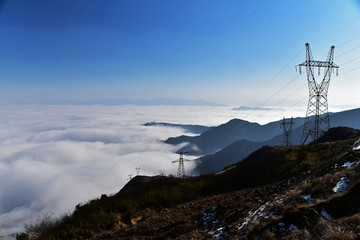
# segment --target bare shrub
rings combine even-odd
[[[57,220],[53,218],[51,213],[45,213],[38,216],[35,222],[28,224],[25,225],[25,233],[29,236],[29,240],[36,239],[45,239],[51,232],[57,224]]]

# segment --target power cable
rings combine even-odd
[[[360,20],[360,16],[359,18],[357,18],[350,22],[345,24],[345,25],[342,26],[327,34],[326,34],[319,38],[314,41],[311,42],[311,44],[315,43],[335,33],[350,25],[351,25]]]
[[[338,66],[342,66],[346,64],[351,62],[360,58],[360,56],[357,57],[352,59]]]
[[[290,63],[294,61],[300,54],[301,53],[303,52],[304,48],[302,49],[287,63],[276,75],[269,81],[259,90],[253,95],[251,96],[245,105],[245,106],[249,104],[254,98],[256,96],[261,92],[272,82],[288,67]]]
[[[353,71],[359,69],[360,69],[360,65],[359,67],[354,68],[345,72],[340,73],[339,76]]]
[[[337,48],[341,48],[342,46],[347,44],[347,43],[352,41],[360,37],[360,35],[357,35],[357,36],[351,39],[346,41],[341,44],[337,45]]]
[[[247,115],[246,114],[245,118],[252,114],[252,113],[256,111],[263,106],[269,101],[277,95],[284,89],[297,79],[300,75],[300,74],[298,75],[292,79],[285,85],[282,87],[276,92],[262,103],[251,112]]]
[[[360,48],[360,45],[357,46],[343,53],[336,56],[338,58],[354,50],[355,49]]]

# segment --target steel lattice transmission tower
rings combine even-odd
[[[135,168],[137,175],[139,175],[141,167],[140,169],[140,166]]]
[[[179,163],[177,175],[178,178],[184,178],[186,177],[184,165],[184,161],[191,161],[183,158],[184,154],[186,154],[189,152],[177,152],[178,155],[179,153],[179,160],[172,161],[172,163],[180,162]]]
[[[280,126],[281,127],[282,127],[284,132],[283,137],[283,146],[287,146],[291,145],[291,135],[293,127],[295,124],[293,120],[293,116],[290,120],[287,121],[284,116],[282,123],[281,121]]]
[[[306,43],[306,61],[298,65],[300,74],[301,74],[301,68],[302,66],[306,67],[307,78],[308,82],[309,94],[309,99],[303,132],[301,140],[301,144],[304,144],[307,140],[309,136],[314,140],[318,139],[322,134],[330,128],[330,124],[329,120],[327,95],[330,81],[331,75],[335,68],[338,72],[338,66],[333,63],[334,54],[334,50],[335,46],[331,46],[330,50],[327,57],[326,61],[314,61],[312,55],[309,43]],[[316,80],[314,74],[314,68],[318,67],[318,75],[320,75],[320,69],[324,67],[324,75],[322,80],[319,84]]]

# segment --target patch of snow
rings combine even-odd
[[[354,143],[354,144],[352,149],[355,150],[360,150],[360,139],[358,140]]]
[[[281,204],[283,204],[283,199],[280,197],[276,197],[275,199],[276,203]]]
[[[250,220],[249,218],[245,218],[245,220],[242,224],[242,225],[238,227],[238,231],[241,231],[247,224],[248,226],[248,224]]]
[[[217,239],[222,239],[221,234],[221,233],[214,235],[214,238]]]
[[[358,162],[356,161],[352,162],[347,162],[342,165],[342,167],[349,167],[355,164],[356,163]]]
[[[203,220],[204,225],[207,225],[207,227],[204,231],[213,236],[213,238],[217,239],[221,239],[226,235],[224,222],[220,222],[217,218],[216,220],[217,210],[217,206],[215,206],[209,210],[205,212],[203,212],[202,220]]]
[[[321,215],[328,219],[328,220],[332,220],[333,219],[324,209],[321,211]]]
[[[338,163],[334,164],[334,167],[337,168],[338,168]]]
[[[247,217],[245,219],[244,217],[244,222],[238,227],[238,231],[240,231],[246,226],[250,223],[255,222],[257,222],[260,218],[264,218],[266,219],[270,217],[266,214],[266,205],[269,205],[270,203],[271,202],[267,202],[266,204],[260,206],[254,211],[252,211],[250,210]]]
[[[360,145],[359,145],[355,147],[353,147],[353,150],[360,150]]]
[[[225,227],[223,226],[221,227],[219,227],[216,231],[217,234],[214,234],[213,238],[214,237],[216,239],[222,239],[228,234],[224,233]]]
[[[291,224],[289,228],[289,231],[298,230],[298,229],[295,225]]]
[[[277,225],[279,226],[279,230],[281,233],[285,231],[285,223],[281,222]]]
[[[340,180],[333,189],[334,192],[337,193],[341,193],[345,191],[348,186],[348,184],[346,182],[346,177],[342,177]]]
[[[204,223],[211,221],[215,218],[215,213],[209,212],[210,213],[204,212],[203,215],[203,222],[206,222]]]
[[[303,197],[307,202],[308,204],[312,204],[313,198],[312,200],[311,194],[307,194],[309,195],[303,195]]]

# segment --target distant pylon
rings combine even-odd
[[[139,175],[141,167],[140,169],[140,166],[135,168],[137,175]]]
[[[330,128],[329,116],[328,111],[328,104],[327,97],[328,89],[332,72],[336,68],[338,74],[338,66],[333,63],[334,54],[334,50],[335,46],[331,46],[330,50],[327,57],[327,61],[313,61],[312,55],[309,43],[306,43],[306,61],[298,65],[300,74],[301,74],[301,67],[304,66],[306,67],[307,76],[309,92],[309,99],[305,121],[301,140],[301,144],[305,144],[305,143],[310,135],[313,141],[314,140],[318,139],[322,134]],[[318,75],[320,75],[320,68],[324,68],[324,75],[323,79],[320,83],[316,82],[314,75],[314,69],[316,66],[318,69]]]
[[[189,161],[191,160],[184,159],[183,155],[189,153],[187,152],[177,152],[178,155],[179,153],[179,160],[172,161],[172,163],[180,162],[179,163],[177,175],[178,178],[184,178],[186,177],[184,165],[184,161]]]
[[[291,117],[291,119],[287,121],[286,120],[284,116],[282,123],[281,121],[280,127],[282,127],[284,132],[283,137],[283,146],[287,146],[291,145],[291,135],[293,127],[296,124],[293,121],[293,117]]]

